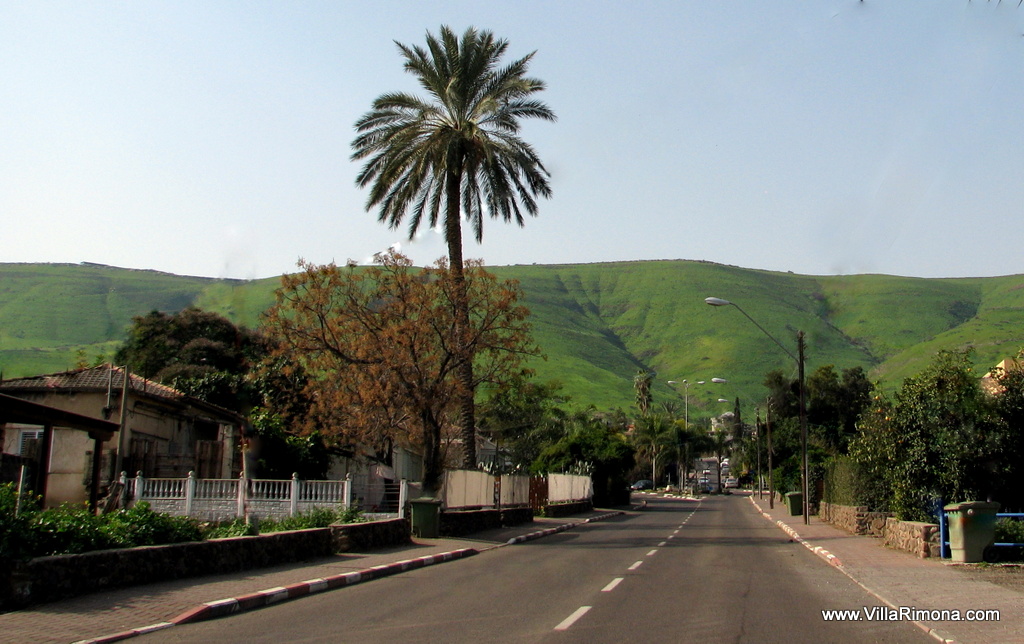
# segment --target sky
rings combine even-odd
[[[0,2],[0,262],[88,262],[198,276],[254,279],[294,272],[299,258],[315,263],[364,261],[394,245],[422,265],[446,254],[440,234],[426,229],[410,242],[407,229],[390,230],[365,208],[367,193],[354,184],[361,163],[350,160],[355,122],[383,92],[423,93],[403,67],[395,42],[421,44],[441,26],[486,29],[509,41],[508,60],[536,52],[528,73],[548,85],[538,96],[555,111],[558,122],[525,121],[522,133],[550,170],[553,194],[523,228],[487,219],[480,245],[467,234],[464,255],[494,265],[688,259],[813,275],[876,273],[922,277],[973,277],[1024,273],[1024,111],[1024,8],[1013,2],[950,0],[858,0],[709,2],[696,0],[459,2],[440,0],[349,2],[198,1]]]

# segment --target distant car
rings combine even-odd
[[[652,480],[639,480],[634,483],[630,486],[632,490],[648,490],[653,489],[654,485]]]
[[[739,480],[735,477],[729,477],[725,479],[724,486],[726,489],[733,488],[739,488]]]

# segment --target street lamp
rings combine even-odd
[[[807,430],[806,413],[805,366],[804,352],[805,344],[803,331],[797,331],[798,356],[796,356],[758,323],[738,305],[731,301],[715,297],[709,297],[704,299],[709,306],[732,306],[736,308],[749,320],[778,346],[792,359],[797,362],[799,383],[799,417],[801,434],[802,464],[801,476],[802,480],[803,512],[804,523],[809,525],[809,502],[808,459]]]
[[[666,383],[671,385],[684,384],[684,422],[686,431],[689,431],[688,416],[688,390],[690,383],[686,378],[680,381],[671,380]],[[679,482],[680,492],[682,489],[682,478],[685,473],[681,471],[679,474],[680,481]],[[707,381],[701,380],[695,383],[702,386]],[[716,378],[712,378],[712,382],[722,381],[722,379]],[[686,459],[688,460],[689,443],[687,443],[687,454]]]
[[[666,383],[672,385],[680,383],[684,385],[684,421],[688,430],[688,388],[690,384],[688,380],[684,379],[680,381],[671,380]],[[700,385],[706,384],[704,380],[695,382]],[[722,379],[713,378],[712,382],[720,381]]]

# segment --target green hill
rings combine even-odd
[[[703,299],[711,295],[735,302],[795,355],[797,329],[807,333],[807,372],[830,363],[841,369],[860,365],[889,389],[922,369],[939,349],[973,346],[979,372],[1024,348],[1024,276],[956,279],[924,279],[874,275],[820,277],[754,270],[694,261],[647,261],[596,264],[493,267],[493,273],[520,281],[533,314],[534,337],[548,358],[533,363],[540,379],[560,381],[576,403],[606,408],[629,408],[633,402],[632,379],[639,369],[656,371],[655,400],[683,400],[682,390],[668,385],[667,380],[707,381],[689,388],[689,406],[692,417],[720,411],[717,398],[755,400],[764,394],[760,384],[766,371],[779,368],[795,376],[795,362],[733,307],[709,307]],[[239,324],[257,326],[260,313],[272,303],[278,277],[252,281],[210,279],[94,265],[0,264],[0,368],[6,378],[70,369],[80,350],[90,359],[113,353],[132,317],[152,310],[175,311],[192,304],[224,315]],[[725,385],[710,385],[712,376],[728,379]]]

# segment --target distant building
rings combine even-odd
[[[188,396],[172,388],[132,374],[128,376],[127,399],[121,399],[126,374],[120,367],[103,366],[0,382],[0,393],[83,416],[113,422],[120,428],[109,440],[100,442],[99,484],[104,489],[94,491],[93,458],[97,443],[85,432],[54,426],[48,454],[41,455],[45,427],[31,423],[10,422],[0,425],[0,441],[4,452],[32,462],[49,464],[45,504],[51,506],[66,502],[80,503],[101,492],[123,471],[133,475],[140,471],[147,477],[181,477],[192,471],[202,478],[229,478],[237,476],[241,471],[240,442],[243,419],[233,412]],[[122,408],[126,414],[122,423]]]
[[[1002,392],[1002,387],[999,385],[998,378],[1001,374],[1013,371],[1018,371],[1024,368],[1024,360],[1017,358],[1008,358],[1003,360],[991,370],[983,376],[980,382],[983,391],[991,395],[996,395]]]

